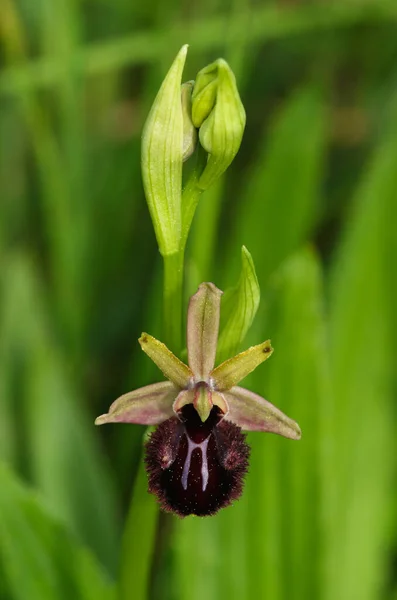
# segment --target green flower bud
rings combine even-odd
[[[183,119],[183,161],[185,161],[192,155],[195,150],[197,142],[197,131],[192,120],[192,93],[194,85],[194,81],[190,81],[182,84],[181,95]]]
[[[165,78],[157,95],[147,119],[142,136],[142,175],[145,192],[160,252],[163,256],[173,254],[178,251],[181,237],[181,201],[184,125],[181,97],[181,82],[188,46],[184,45],[179,52]]]
[[[223,59],[219,59],[201,70],[198,74],[192,96],[192,116],[193,124],[199,128],[199,139],[202,146],[208,154],[207,164],[198,182],[199,188],[206,189],[211,185],[221,176],[231,163],[239,149],[241,143],[246,121],[245,111],[238,92],[235,77],[228,64]]]

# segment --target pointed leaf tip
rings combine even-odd
[[[251,255],[245,246],[241,247],[241,269],[239,279],[236,287],[227,290],[222,298],[221,309],[221,324],[217,352],[217,360],[220,361],[235,354],[238,350],[252,324],[258,309],[260,300],[260,289],[253,260]]]

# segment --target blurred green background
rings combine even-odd
[[[0,598],[6,600],[203,600],[397,600],[396,404],[397,268],[397,2],[387,0],[0,0]],[[155,501],[147,495],[140,463],[143,427],[119,425],[96,429],[92,422],[120,393],[158,380],[158,374],[136,344],[142,329],[161,336],[161,263],[143,193],[140,172],[140,135],[147,111],[168,68],[183,42],[191,44],[184,80],[193,79],[199,69],[222,55],[234,70],[248,118],[242,148],[221,183],[201,198],[188,246],[185,301],[201,281],[211,280],[223,290],[237,281],[242,243],[252,252],[262,293],[260,311],[244,345],[272,338],[275,355],[245,383],[298,421],[304,434],[300,443],[264,434],[249,434],[253,454],[243,499],[214,518],[159,519]]]

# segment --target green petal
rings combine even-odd
[[[199,287],[197,293],[190,298],[187,319],[187,340],[188,362],[196,380],[207,380],[210,372],[214,368],[219,327],[220,303],[222,293],[213,283],[202,283]]]
[[[259,365],[270,357],[273,351],[270,340],[261,344],[251,347],[247,350],[225,361],[214,370],[211,375],[215,381],[216,388],[221,391],[227,390],[236,385]]]
[[[189,380],[192,376],[191,370],[181,361],[161,342],[152,336],[146,333],[142,333],[139,342],[143,351],[147,354],[163,373],[165,377],[171,381],[176,386],[180,388],[185,388],[188,384]]]
[[[196,387],[195,389],[182,391],[178,396],[173,406],[174,412],[177,413],[187,404],[192,404],[197,412],[202,422],[206,421],[211,411],[213,404],[210,389],[204,384]]]
[[[194,406],[202,422],[205,422],[208,418],[211,412],[213,406],[212,399],[212,395],[208,388],[208,386],[204,385],[197,386],[195,391]]]
[[[283,413],[280,410],[260,396],[244,388],[238,387],[234,387],[229,391],[223,393],[227,402],[229,407],[229,411],[225,418],[245,430],[256,431],[260,431],[274,433],[291,439],[298,440],[301,438],[301,431],[298,424]]]
[[[155,425],[160,423],[173,416],[172,404],[175,398],[178,393],[178,389],[170,382],[167,381],[146,386],[125,394],[113,402],[109,409],[108,413],[100,416],[96,419],[95,424],[100,425],[107,423],[123,422],[124,423],[134,423],[148,425]]]

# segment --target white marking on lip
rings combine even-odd
[[[187,434],[188,449],[181,480],[183,488],[186,490],[188,486],[188,477],[190,469],[192,453],[197,448],[201,449],[202,463],[201,469],[202,481],[202,491],[204,492],[208,484],[209,475],[208,466],[207,451],[209,440],[209,435],[202,443],[196,443],[191,440]]]

